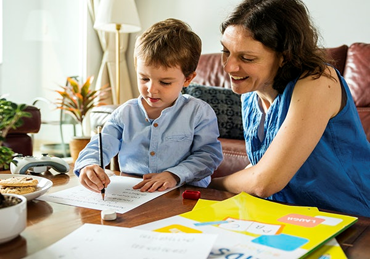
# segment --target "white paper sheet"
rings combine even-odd
[[[40,200],[59,203],[76,206],[100,210],[107,209],[112,209],[119,213],[124,213],[137,207],[153,199],[170,191],[175,188],[160,192],[158,191],[152,193],[131,189],[135,184],[139,183],[143,179],[123,176],[110,176],[111,182],[105,191],[105,200],[103,201],[100,193],[96,193],[89,190],[82,186],[73,187],[59,192],[44,195],[37,198]]]
[[[81,259],[86,258],[106,258],[113,259],[117,258],[154,259],[203,259],[207,258],[218,235],[202,234],[175,234],[161,233],[143,230],[119,227],[90,224],[85,224],[78,229],[54,244],[26,258],[31,259],[77,258]]]

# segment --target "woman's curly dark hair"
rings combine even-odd
[[[330,77],[325,71],[327,60],[326,53],[318,45],[319,34],[312,24],[310,18],[308,10],[301,0],[246,0],[241,3],[221,25],[221,31],[223,34],[227,27],[231,25],[240,25],[251,32],[254,39],[260,42],[269,48],[283,55],[284,60],[283,65],[278,71],[275,77],[273,86],[279,93],[283,92],[288,82],[298,77],[304,78],[310,76],[318,78],[322,75]]]

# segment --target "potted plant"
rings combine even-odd
[[[91,137],[85,135],[83,123],[89,111],[93,108],[105,104],[103,101],[108,97],[108,92],[111,88],[106,85],[97,90],[91,89],[91,85],[93,81],[94,77],[90,76],[83,84],[79,84],[76,80],[70,77],[67,78],[68,84],[65,86],[60,86],[61,90],[56,90],[59,96],[55,103],[58,109],[62,109],[73,118],[76,122],[80,124],[81,128],[81,137],[75,137],[70,143],[71,155],[74,162],[77,158],[79,153],[86,145],[89,141]]]
[[[13,102],[9,101],[4,98],[0,98],[0,169],[8,169],[11,162],[14,162],[13,159],[14,152],[9,148],[2,145],[5,140],[7,134],[10,129],[15,129],[23,124],[22,117],[31,117],[30,113],[24,111],[27,105],[25,104],[17,104]]]

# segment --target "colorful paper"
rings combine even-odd
[[[277,203],[249,195],[242,193],[221,202],[207,201],[200,199],[192,211],[170,218],[137,227],[160,232],[183,233],[200,233],[218,234],[218,237],[208,258],[247,258],[251,259],[262,258],[319,258],[337,251],[338,257],[344,254],[333,237],[337,235],[356,222],[357,218],[343,215],[323,212],[313,207],[292,206]]]

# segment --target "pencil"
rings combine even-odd
[[[102,127],[100,126],[98,126],[98,132],[99,136],[98,140],[99,146],[100,164],[100,166],[104,171],[103,154],[102,138],[101,131]],[[105,197],[105,188],[104,186],[101,190],[101,194],[103,201]]]

